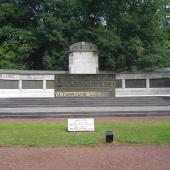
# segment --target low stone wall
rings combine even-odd
[[[126,73],[116,74],[116,79],[119,83],[118,82],[119,86],[115,90],[116,97],[137,96],[170,96],[170,72],[169,70],[166,70],[162,71],[153,72],[145,73],[138,73],[134,74],[130,73]]]
[[[22,71],[14,70],[15,71],[7,70],[0,70],[0,98],[21,97],[55,97],[55,88],[61,88],[56,86],[55,75],[60,75],[60,77],[69,73],[66,71],[25,71],[27,70]],[[116,88],[112,90],[116,92],[113,93],[116,97],[145,96],[170,96],[170,70],[165,70],[167,71],[162,71],[146,73],[137,73],[133,74],[131,73],[125,73],[117,74],[108,72],[108,74],[113,74],[113,78],[116,83]],[[85,91],[81,96],[76,90],[75,94],[78,94],[78,96],[92,97],[97,96],[95,92],[95,87],[93,91],[88,94],[95,94],[93,95],[84,95]],[[107,71],[98,73],[107,75]],[[74,97],[72,90],[70,95]],[[101,85],[101,82],[97,83]],[[61,98],[63,94],[63,90],[62,93]]]
[[[0,74],[0,98],[19,97],[54,97],[54,74],[46,74],[46,72],[42,72],[43,73],[39,74],[40,72],[37,72],[27,71],[27,74],[24,74],[24,72],[18,71],[12,71],[9,73],[4,73],[4,72]]]

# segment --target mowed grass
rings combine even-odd
[[[114,134],[114,140],[121,143],[126,144],[126,143],[131,144],[170,144],[170,121],[130,121],[128,122],[113,122],[99,123],[95,123],[95,132],[67,132],[67,123],[46,123],[38,122],[40,123],[34,122],[28,123],[0,123],[0,146],[15,146],[19,145],[26,146],[59,146],[82,145],[93,146],[105,143],[105,131],[112,130]]]

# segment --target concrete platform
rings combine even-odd
[[[117,116],[149,116],[154,115],[152,116],[165,115],[170,115],[170,97],[122,97],[118,98],[16,98],[0,99],[0,118],[41,118],[46,117],[50,118],[55,117],[94,117]]]

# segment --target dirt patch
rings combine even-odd
[[[15,148],[0,148],[0,170],[170,170],[170,160],[169,162],[170,155],[170,146],[124,146],[104,145],[106,146],[90,147],[75,147],[41,148],[23,148],[19,147]]]

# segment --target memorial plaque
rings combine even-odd
[[[94,119],[90,118],[86,119],[68,119],[68,131],[70,132],[74,132],[89,131],[94,131]]]
[[[55,93],[56,97],[99,97],[114,96],[115,92],[115,75],[113,74],[76,74],[72,75],[66,74],[68,75],[61,75],[61,74],[55,76]]]

